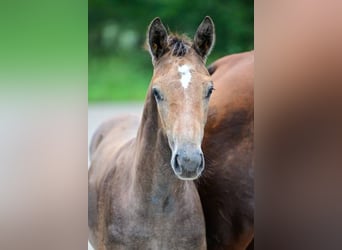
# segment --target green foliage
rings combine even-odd
[[[114,100],[118,101],[133,100],[143,100],[152,75],[152,65],[148,68],[142,66],[143,64],[136,63],[143,58],[132,57],[129,58],[118,56],[117,57],[99,58],[94,57],[89,60],[89,71],[88,97],[89,101],[103,101]],[[150,58],[144,58],[146,60],[150,63]]]
[[[115,0],[89,0],[89,101],[123,100],[143,100],[152,74],[152,66],[148,53],[142,49],[145,40],[146,30],[148,25],[154,17],[159,16],[167,27],[173,32],[184,33],[192,37],[203,18],[208,15],[213,18],[216,28],[216,44],[214,50],[214,54],[209,57],[209,63],[215,59],[224,55],[245,51],[253,49],[253,0],[232,0],[228,1],[218,0],[195,1],[177,0],[170,1],[166,0],[135,0],[131,1]]]

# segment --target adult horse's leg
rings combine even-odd
[[[240,235],[238,240],[237,244],[233,245],[235,246],[231,248],[233,249],[236,250],[253,250],[254,248],[254,231],[252,227],[251,229],[246,231],[244,234]]]
[[[247,250],[254,250],[254,236],[252,240],[253,241],[251,241],[246,249]]]

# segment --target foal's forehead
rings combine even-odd
[[[180,81],[183,87],[186,88],[188,87],[190,82],[194,81],[210,81],[210,76],[203,62],[197,58],[189,57],[178,57],[173,56],[164,59],[155,69],[154,78],[156,80],[165,80],[169,82],[172,81]]]

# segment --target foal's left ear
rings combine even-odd
[[[207,15],[199,26],[194,37],[194,40],[193,47],[195,50],[204,60],[205,61],[207,56],[209,55],[214,45],[215,41],[215,28],[212,19],[208,16]]]

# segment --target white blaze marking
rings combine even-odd
[[[178,70],[181,75],[181,79],[180,80],[183,87],[185,90],[188,87],[191,79],[190,67],[187,65],[183,65],[178,67]]]

